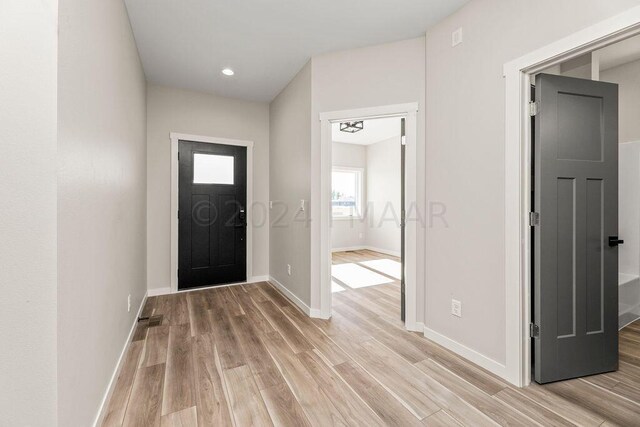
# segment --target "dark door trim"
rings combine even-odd
[[[247,152],[247,187],[246,204],[247,210],[246,249],[246,273],[247,281],[251,282],[253,278],[252,272],[253,220],[253,141],[220,138],[205,136],[170,132],[171,154],[171,198],[170,211],[171,217],[170,250],[171,254],[170,285],[167,291],[171,293],[178,292],[178,196],[179,192],[178,183],[178,159],[179,141],[183,140],[206,143],[247,147]]]
[[[406,318],[406,300],[405,289],[406,285],[405,278],[406,252],[406,205],[405,207],[406,199],[405,190],[406,178],[405,173],[406,151],[406,132],[405,128],[406,124],[406,117],[401,117],[401,143],[400,147],[401,153],[401,168],[400,172],[401,176],[401,212],[400,217],[401,225],[400,229],[401,239],[401,264],[402,268],[401,273],[401,312],[400,317],[402,322],[405,322]]]

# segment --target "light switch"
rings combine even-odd
[[[454,47],[463,42],[463,32],[462,28],[459,28],[453,32],[452,35],[452,47]]]
[[[453,299],[451,301],[451,314],[457,317],[462,317],[461,308],[461,301]]]

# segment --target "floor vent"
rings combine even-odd
[[[161,326],[163,319],[163,315],[154,315],[156,316],[144,317],[139,317],[136,329],[133,336],[132,341],[137,341],[144,340],[147,334],[147,330],[152,327]]]
[[[148,321],[148,327],[153,327],[161,325],[163,320],[163,315],[154,315],[156,316],[151,316]]]

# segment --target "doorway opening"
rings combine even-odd
[[[623,13],[528,54],[505,65],[507,112],[506,119],[505,172],[505,265],[507,316],[507,353],[504,376],[516,385],[525,386],[531,382],[532,338],[542,332],[533,322],[532,305],[533,292],[532,275],[532,238],[530,221],[536,222],[535,213],[532,209],[531,196],[532,184],[532,130],[531,113],[545,108],[543,104],[537,107],[531,104],[531,86],[536,75],[566,62],[600,50],[619,42],[640,34],[640,6]],[[613,283],[606,286],[615,286],[615,309],[618,309],[618,281],[615,277]],[[602,247],[608,246],[608,237],[618,235],[608,232],[600,241]],[[611,323],[611,328],[617,329],[618,321]],[[625,363],[620,356],[621,364]],[[544,219],[540,216],[540,224]],[[573,69],[577,67],[564,67]]]
[[[319,181],[319,193],[312,193],[312,206],[320,220],[315,230],[318,258],[312,257],[312,271],[317,271],[318,275],[312,275],[312,315],[323,318],[332,317],[332,301],[352,294],[354,301],[374,314],[376,302],[380,313],[385,313],[409,330],[423,332],[423,325],[416,320],[417,304],[416,289],[418,233],[421,214],[417,204],[417,103],[394,105],[324,113],[320,114],[321,126],[321,150],[316,177]],[[365,144],[345,143],[344,139],[363,138],[363,129],[376,130],[383,135],[376,143],[388,140],[386,144],[367,144],[375,163],[368,172],[365,160],[367,148],[355,146]],[[360,165],[341,163],[338,157],[334,166],[334,143],[336,152],[361,150]],[[391,150],[393,154],[383,165],[384,150]],[[369,220],[377,228],[367,236]],[[364,295],[375,302],[362,304]],[[343,140],[333,140],[334,130]],[[386,240],[390,244],[374,243],[385,241],[384,232],[389,236]],[[378,204],[366,199],[369,194]],[[384,291],[373,288],[383,284]],[[394,166],[390,169],[391,159],[396,159]],[[392,177],[376,181],[387,174]],[[390,185],[394,194],[389,197]],[[369,173],[379,170],[374,176]],[[372,179],[375,185],[366,181]]]
[[[403,256],[402,252],[404,228],[402,222],[403,208],[404,134],[405,119],[401,117],[388,117],[350,122],[332,122],[331,225],[331,248],[332,256],[331,277],[332,305],[335,312],[348,315],[350,310],[376,312],[379,316],[394,322],[403,322],[405,316],[404,303]]]
[[[536,382],[546,382],[614,371],[618,369],[618,331],[640,319],[640,126],[636,117],[640,100],[640,36],[635,36],[554,65],[533,76],[532,97],[531,207],[536,216],[530,234],[533,295],[531,299],[532,326],[532,372]],[[621,352],[628,350],[621,334]]]

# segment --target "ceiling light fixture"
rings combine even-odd
[[[235,73],[232,69],[228,68],[224,68],[222,71],[223,74],[227,76],[233,76]]]
[[[346,122],[340,123],[340,131],[345,132],[351,133],[355,133],[360,131],[363,130],[364,126],[363,121],[355,121],[353,122]]]

